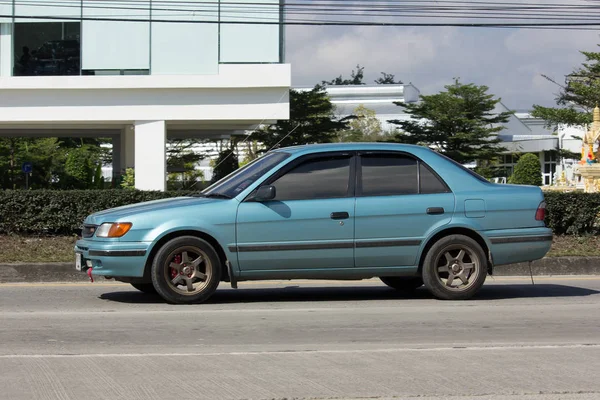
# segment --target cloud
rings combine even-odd
[[[600,37],[593,31],[541,30],[513,29],[391,27],[340,27],[288,26],[286,30],[287,42],[286,46],[287,62],[292,64],[294,86],[311,86],[324,80],[332,79],[341,74],[348,77],[357,64],[365,67],[365,81],[370,84],[383,72],[395,74],[397,79],[412,83],[424,94],[431,94],[443,89],[444,85],[451,84],[454,77],[460,77],[462,82],[470,82],[490,86],[490,92],[501,98],[508,107],[514,109],[530,109],[533,104],[553,105],[558,87],[542,77],[542,73],[560,81],[584,60],[579,50],[600,51],[596,44],[600,42]]]

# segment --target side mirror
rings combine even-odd
[[[273,186],[269,185],[267,186],[262,186],[258,188],[256,193],[253,197],[253,200],[256,201],[260,202],[267,201],[275,199],[276,195],[276,188]]]

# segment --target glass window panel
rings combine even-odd
[[[13,35],[14,57],[14,64],[13,75],[18,76],[69,75],[80,75],[80,34],[81,24],[77,22],[36,22],[34,23],[15,23]]]
[[[160,0],[152,2],[152,9],[151,66],[152,74],[218,74],[218,14],[219,10],[218,2],[211,0],[198,1],[186,3],[176,0]],[[198,23],[198,21],[210,21],[215,23]]]
[[[276,24],[253,24],[249,25],[239,24],[229,24],[225,22],[280,22],[280,0],[226,0],[221,2],[221,28],[220,40],[221,46],[220,53],[222,62],[271,62],[275,63],[280,61],[280,27]]]
[[[276,196],[275,200],[281,201],[290,200],[306,200],[332,198],[342,198],[348,195],[350,172],[350,158],[327,157],[308,161],[300,165],[276,180],[272,184],[276,189]]]
[[[364,156],[361,158],[362,170],[362,196],[371,196],[405,195],[418,193],[417,172],[417,160],[408,157],[398,156],[381,156]]]
[[[419,163],[420,191],[421,194],[427,194],[444,193],[448,192],[448,190],[444,183],[423,163]]]
[[[80,22],[81,14],[81,0],[15,0],[15,22]],[[53,17],[44,19],[36,18],[23,18],[28,16],[31,17]]]
[[[2,0],[4,1],[0,1],[0,15],[4,15],[0,17],[0,23],[12,23],[12,19],[13,11],[12,2],[9,0]]]
[[[149,69],[150,59],[150,2],[145,0],[131,1],[97,0],[83,0],[83,16],[91,18],[102,18],[115,19],[115,21],[105,21],[83,20],[82,25],[82,69],[87,70],[144,70]]]

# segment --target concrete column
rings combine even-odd
[[[12,24],[6,23],[0,23],[0,76],[5,77],[12,76],[12,72],[13,66],[12,67],[13,51]]]
[[[122,173],[121,160],[122,156],[121,155],[121,135],[116,135],[111,137],[112,151],[112,175],[113,181],[117,177]]]
[[[126,168],[135,168],[135,127],[132,125],[127,125],[122,129],[120,137],[120,167],[124,172]]]
[[[141,190],[153,190],[164,191],[166,188],[166,125],[165,121],[135,121],[135,188]]]

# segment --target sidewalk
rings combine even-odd
[[[73,263],[13,264],[0,264],[0,283],[41,282],[76,282],[89,280],[86,274],[76,271]],[[567,275],[600,275],[600,257],[557,257],[553,258],[546,258],[531,263],[531,271],[534,276]],[[530,269],[528,263],[523,263],[495,267],[494,276],[530,276]]]

